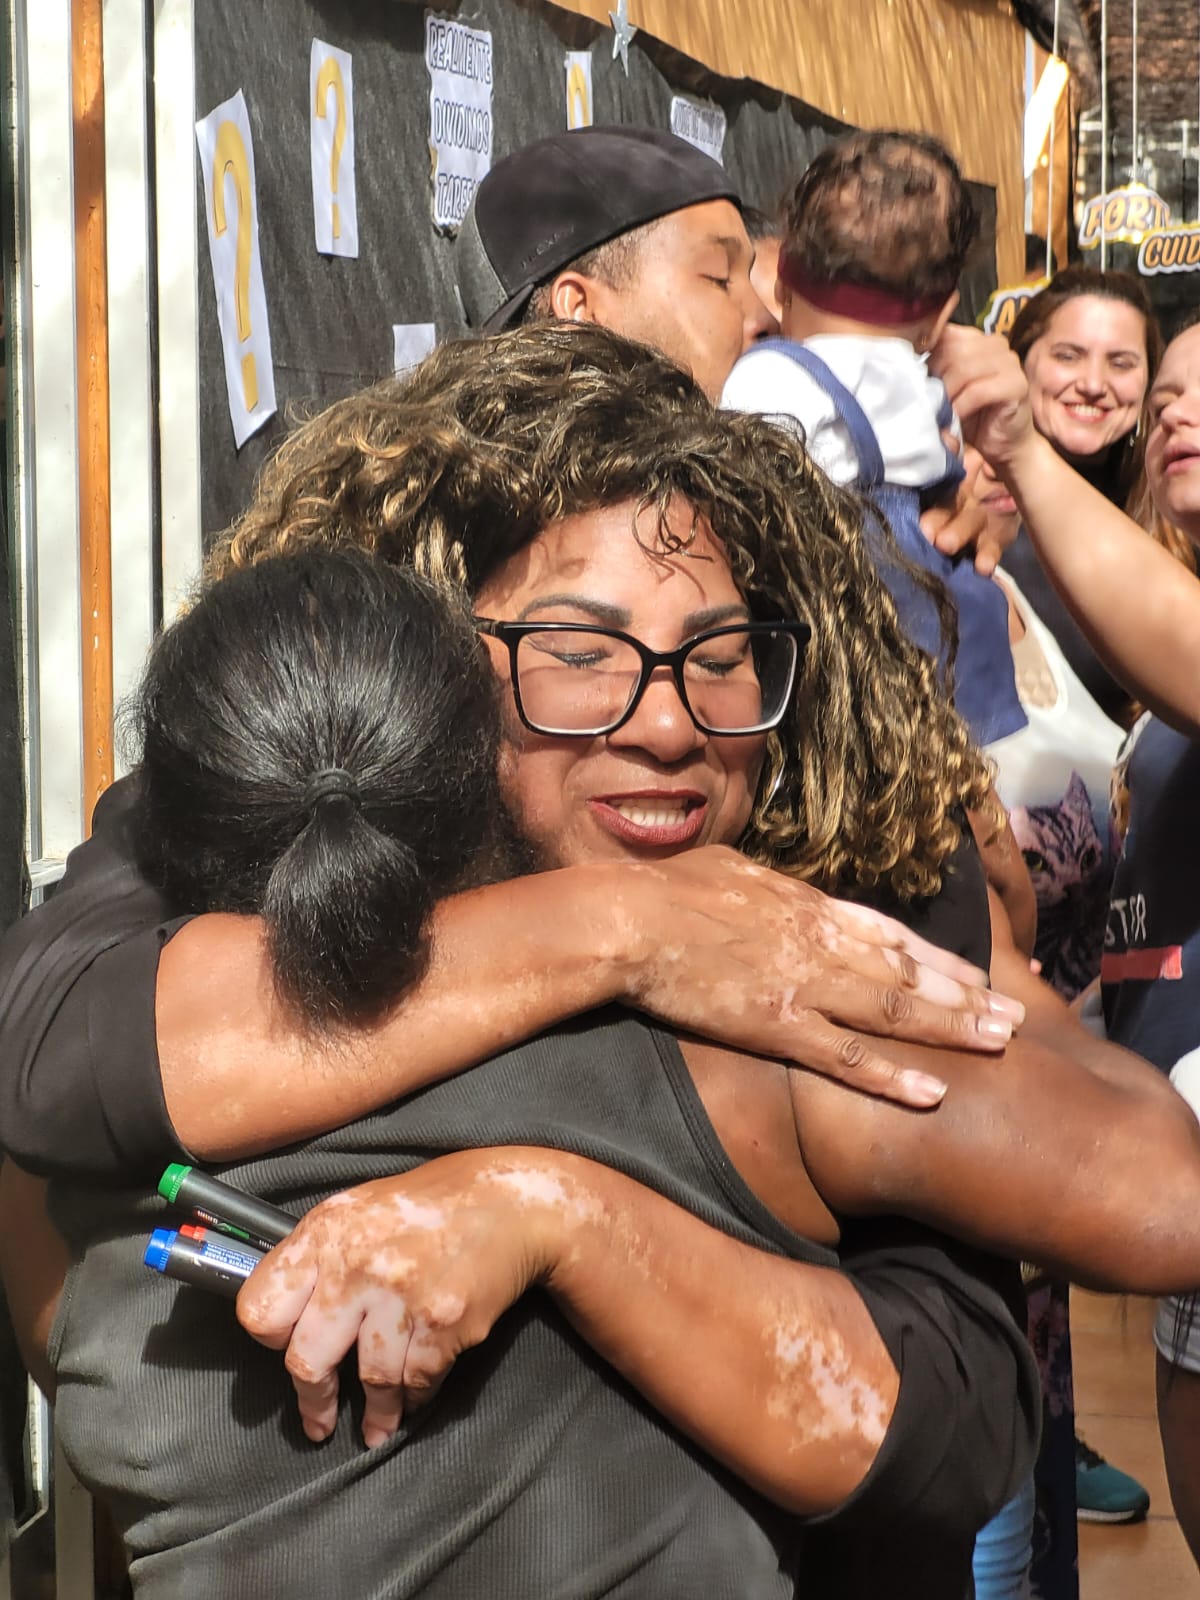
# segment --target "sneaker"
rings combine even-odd
[[[1075,1440],[1075,1470],[1078,1519],[1083,1522],[1126,1523],[1142,1520],[1147,1514],[1150,1503],[1149,1493],[1136,1479],[1114,1467],[1076,1435]]]

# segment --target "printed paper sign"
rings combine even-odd
[[[592,58],[590,52],[568,52],[565,57],[566,83],[566,124],[568,131],[591,126],[593,122],[592,99]]]
[[[242,90],[195,125],[204,184],[210,250],[231,417],[237,449],[266,423],[276,410],[269,326],[261,263],[252,136]]]
[[[670,110],[670,123],[671,131],[723,164],[723,146],[726,130],[726,115],[718,106],[699,104],[678,96],[672,99]]]
[[[393,370],[396,375],[400,375],[418,364],[434,350],[436,343],[436,328],[432,322],[403,325],[393,325],[394,353]]]
[[[313,38],[310,59],[310,139],[315,240],[318,253],[344,257],[358,257],[352,69],[352,55]]]
[[[490,169],[493,144],[492,105],[493,55],[491,33],[426,13],[426,61],[430,76],[430,134],[434,190],[434,219],[437,226],[457,230],[465,215],[478,184]]]

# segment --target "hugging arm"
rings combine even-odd
[[[160,1130],[169,1126],[155,1057],[154,976],[163,943],[180,924],[166,900],[136,869],[130,784],[127,780],[110,789],[96,807],[93,836],[69,857],[65,876],[48,901],[13,925],[0,940],[0,1148],[36,1172],[61,1167],[103,1172],[117,1182],[142,1148],[160,1148]]]
[[[712,846],[657,865],[585,865],[474,890],[440,904],[431,922],[432,956],[425,977],[376,1024],[317,1038],[278,1002],[258,919],[246,916],[179,918],[135,868],[136,791],[126,780],[101,799],[93,838],[73,854],[64,883],[51,901],[12,928],[0,948],[0,1143],[32,1170],[127,1183],[181,1152],[212,1161],[246,1156],[331,1129],[515,1044],[574,1014],[620,1000],[684,1028],[803,1064],[920,1106],[937,1102],[942,1087],[934,1078],[897,1069],[854,1029],[995,1051],[1006,1041],[1015,1009],[988,995],[976,970],[933,949],[895,923],[753,866],[732,850]]]
[[[0,1275],[21,1357],[29,1373],[52,1401],[55,1393],[55,1379],[46,1352],[68,1264],[67,1247],[47,1216],[45,1183],[18,1169],[10,1159],[0,1163]]]
[[[1152,1295],[1200,1287],[1200,1124],[1160,1073],[1127,1051],[1091,1037],[1052,990],[1029,972],[1028,962],[1008,937],[993,899],[993,971],[1026,1002],[1027,1022],[1000,1062],[981,1065],[946,1056],[942,1066],[952,1085],[935,1118],[916,1119],[843,1093],[832,1097],[807,1075],[791,1073],[793,1101],[806,1165],[825,1202],[848,1213],[898,1211],[998,1253],[1035,1261],[1080,1284]],[[897,1059],[907,1059],[910,1047],[895,1045]],[[1047,1141],[1053,1137],[1054,1162],[1046,1161]]]
[[[1036,1433],[1022,1338],[995,1296],[963,1302],[920,1261],[910,1268],[897,1257],[855,1277],[763,1253],[725,1235],[630,1179],[579,1157],[545,1149],[510,1148],[445,1156],[405,1175],[363,1186],[316,1207],[257,1270],[240,1295],[239,1316],[252,1334],[287,1354],[309,1436],[326,1437],[337,1416],[337,1363],[356,1340],[367,1402],[363,1435],[374,1445],[391,1433],[406,1408],[429,1398],[459,1353],[486,1337],[497,1316],[529,1285],[544,1285],[581,1335],[668,1419],[759,1491],[789,1509],[816,1516],[857,1500],[886,1503],[955,1488],[984,1518],[1011,1492],[1009,1474],[1029,1467]],[[998,1459],[979,1445],[997,1395],[1018,1389],[1024,1403],[1003,1418],[1012,1446]]]

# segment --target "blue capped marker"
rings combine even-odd
[[[248,1245],[233,1245],[209,1235],[202,1239],[186,1237],[175,1230],[155,1229],[144,1254],[145,1264],[162,1274],[234,1299],[242,1286],[264,1254]]]

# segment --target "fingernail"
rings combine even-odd
[[[312,1421],[305,1421],[304,1430],[311,1443],[324,1443],[330,1436],[332,1429],[326,1425]]]
[[[391,1435],[383,1428],[371,1426],[363,1429],[364,1444],[370,1449],[374,1449],[387,1442]]]
[[[977,1022],[977,1031],[984,1038],[1001,1042],[1008,1042],[1012,1035],[1012,1023],[1003,1017],[980,1017]]]
[[[901,1082],[907,1102],[914,1105],[933,1106],[941,1102],[947,1091],[947,1084],[943,1081],[922,1072],[907,1070],[901,1074]]]
[[[995,1015],[1009,1020],[1017,1025],[1025,1019],[1025,1007],[1020,1001],[997,993],[991,993],[988,997],[989,1010]]]

